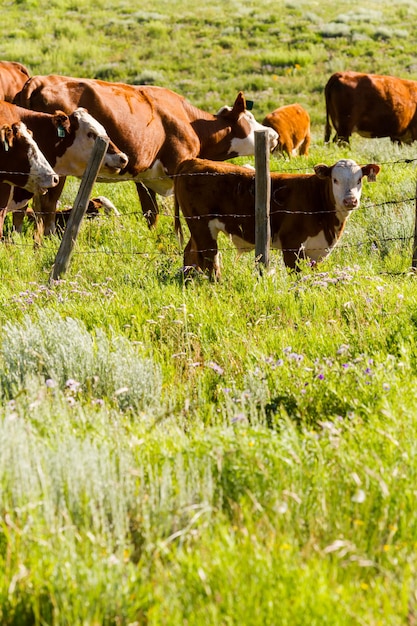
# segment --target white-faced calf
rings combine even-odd
[[[381,169],[378,164],[358,165],[353,160],[343,159],[331,166],[316,164],[313,174],[271,173],[271,200],[270,213],[271,247],[282,250],[284,262],[288,268],[296,269],[299,259],[308,259],[316,263],[328,255],[340,239],[347,220],[353,210],[359,208],[361,196],[363,176],[372,181]],[[182,234],[179,218],[179,208],[183,213],[191,235],[184,252],[184,269],[194,267],[220,278],[220,269],[217,239],[221,231],[230,237],[240,252],[255,249],[255,171],[228,163],[217,163],[207,160],[193,159],[181,163],[175,178],[175,228],[181,240]]]

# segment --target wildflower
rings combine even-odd
[[[364,502],[366,498],[366,494],[365,493],[362,489],[358,489],[351,499],[353,503],[354,502],[360,504]]]
[[[212,361],[211,361],[207,363],[208,368],[209,367],[215,372],[219,375],[223,375],[224,371],[222,367],[216,363]]]
[[[70,390],[71,392],[76,393],[80,390],[81,384],[81,383],[73,379],[68,379],[65,384],[66,388]]]
[[[340,344],[342,345],[338,348],[337,353],[339,355],[346,354],[349,350],[349,345],[345,344]]]
[[[285,502],[280,502],[276,507],[276,509],[277,513],[281,514],[285,514],[288,510],[288,504]]]
[[[324,378],[324,374],[321,373],[317,375],[317,377],[319,380],[323,380]]]
[[[50,378],[49,378],[45,380],[45,384],[47,388],[53,388],[57,386],[57,382]]]
[[[238,413],[238,414],[234,416],[231,420],[231,422],[232,424],[242,422],[246,422],[246,417],[244,413]]]

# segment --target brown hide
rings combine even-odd
[[[264,118],[262,124],[273,128],[279,134],[278,145],[275,151],[286,152],[290,157],[298,150],[300,155],[307,156],[311,139],[310,136],[310,117],[307,111],[300,105],[296,103],[290,105],[286,105],[278,108]]]
[[[0,124],[10,124],[16,121],[24,122],[31,132],[40,149],[53,168],[59,160],[73,144],[79,125],[76,114],[72,113],[68,115],[59,111],[52,114],[29,110],[0,100]],[[28,201],[33,195],[29,192],[18,189],[14,189],[13,197],[21,200],[25,197]],[[111,142],[108,147],[107,153],[112,155],[120,153],[117,147]],[[76,173],[72,169],[72,161],[65,172],[68,176]],[[46,215],[50,218],[50,212],[43,206]],[[57,194],[58,185],[53,191]],[[49,194],[45,194],[45,198],[49,198]]]
[[[0,183],[7,182],[20,187],[25,187],[28,179],[30,169],[29,154],[31,149],[25,138],[21,136],[18,128],[18,124],[3,124],[0,129]]]
[[[154,86],[136,86],[119,83],[111,83],[94,79],[80,79],[54,75],[32,77],[15,99],[15,103],[33,110],[52,112],[58,108],[70,114],[77,106],[85,107],[105,128],[110,137],[130,157],[126,171],[133,177],[152,166],[157,158],[161,160],[168,174],[173,174],[181,161],[198,155],[215,160],[221,160],[234,156],[228,154],[231,136],[245,136],[245,126],[237,122],[238,115],[245,110],[245,99],[238,96],[234,111],[213,115],[193,106],[182,96],[165,88]]]
[[[195,267],[219,278],[220,270],[218,257],[217,234],[222,231],[231,237],[238,249],[242,252],[253,248],[255,244],[255,172],[250,169],[228,163],[216,163],[206,160],[194,159],[183,162],[178,169],[174,184],[175,202],[175,227],[181,241],[183,237],[178,213],[181,208],[191,236],[184,252],[184,269]],[[342,218],[336,213],[332,187],[332,167],[317,165],[314,174],[291,174],[271,173],[271,199],[270,212],[271,246],[282,250],[285,266],[296,269],[299,259],[304,257],[301,249],[305,241],[322,233],[326,241],[325,246],[316,250],[319,259],[325,257],[341,237],[348,213]],[[361,167],[364,175],[378,174],[380,167],[374,164]]]
[[[27,68],[18,62],[0,61],[0,100],[4,100],[8,102],[12,102],[17,93],[20,91],[30,76]]]
[[[331,120],[336,132],[333,141],[343,141],[348,142],[351,135],[355,132],[365,137],[389,137],[393,141],[401,143],[411,143],[417,139],[417,118],[416,114],[417,96],[417,82],[396,77],[370,74],[349,71],[332,74],[325,87],[326,115],[325,143],[330,140],[331,130]]]
[[[70,113],[76,106],[85,107],[105,128],[110,137],[130,158],[122,180],[135,179],[143,211],[150,227],[155,224],[158,210],[154,193],[161,193],[154,184],[159,180],[140,180],[139,174],[151,168],[158,159],[167,175],[172,177],[181,161],[198,156],[221,161],[234,155],[229,152],[231,138],[244,136],[248,133],[247,122],[240,116],[245,110],[245,98],[239,93],[232,110],[213,115],[194,107],[182,96],[168,89],[155,86],[136,86],[91,79],[82,79],[53,75],[32,77],[14,102],[30,109],[51,112],[58,108]]]

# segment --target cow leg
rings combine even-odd
[[[221,276],[217,240],[210,237],[206,237],[203,239],[199,238],[197,243],[192,235],[184,251],[184,275],[188,276],[193,269],[203,272],[207,271],[210,277],[219,280]]]
[[[308,156],[309,149],[310,143],[311,140],[309,135],[307,135],[304,139],[301,145],[299,150],[299,154],[303,156]]]
[[[136,183],[136,187],[143,213],[147,222],[149,229],[155,226],[157,221],[159,212],[158,205],[156,199],[156,193],[141,183]]]
[[[26,215],[26,208],[26,207],[13,212],[12,218],[13,222],[13,230],[18,233],[21,233],[23,228],[23,224],[24,218]]]
[[[57,203],[61,195],[66,179],[66,177],[60,177],[58,185],[54,188],[48,190],[46,194],[43,195],[35,194],[33,201],[33,209],[37,218],[37,234],[39,238],[43,235],[50,235],[56,233],[55,219]]]
[[[4,223],[7,211],[7,208],[0,208],[0,238],[3,239],[3,237]]]
[[[299,271],[298,261],[300,257],[300,253],[299,249],[294,246],[294,242],[292,244],[284,239],[281,234],[280,239],[282,252],[285,266],[289,269]]]
[[[3,235],[4,223],[7,211],[7,206],[9,202],[13,188],[9,184],[1,183],[0,186],[0,239],[3,239]]]

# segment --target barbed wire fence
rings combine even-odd
[[[411,268],[415,269],[417,265],[417,186],[414,195],[407,195],[401,198],[392,198],[377,202],[362,202],[360,211],[384,209],[388,207],[399,207],[412,204],[416,207],[416,214],[414,218],[414,224],[407,233],[403,232],[397,235],[386,236],[372,235],[362,241],[338,243],[337,249],[362,248],[376,249],[380,246],[399,242],[408,248],[413,241]],[[146,249],[149,245],[149,236],[144,235],[139,241],[145,243],[142,249],[136,248],[139,237],[135,236],[135,246],[131,242],[123,248],[118,245],[112,249],[108,245],[97,248],[89,247],[95,243],[87,236],[87,248],[74,247],[72,254],[77,256],[106,255],[138,257],[149,259],[165,254],[170,256],[175,255],[182,259],[183,252],[179,247],[175,250],[170,250],[169,253],[159,249]],[[143,214],[139,206],[137,210],[121,213],[112,217],[115,223],[121,223],[125,220],[131,220],[132,217],[143,218]],[[404,158],[391,161],[379,161],[378,164],[385,167],[392,167],[416,164],[417,159]],[[174,232],[173,222],[174,218],[172,211],[164,210],[159,212],[160,218],[172,221],[172,231]],[[292,173],[311,171],[311,166],[302,168],[298,167],[290,168],[285,166],[285,172]],[[13,245],[29,249],[34,248],[32,244],[14,239]],[[272,216],[275,213],[289,213],[293,212],[282,208],[270,212]],[[254,216],[237,213],[231,217],[241,218]],[[207,218],[220,218],[222,214],[209,214]],[[311,215],[311,211],[300,211],[296,213]],[[219,250],[224,253],[230,250],[219,246]],[[186,218],[189,219],[199,219],[199,216]],[[221,175],[208,173],[207,176]],[[315,210],[315,214],[321,213]],[[320,211],[324,213],[329,211]]]

